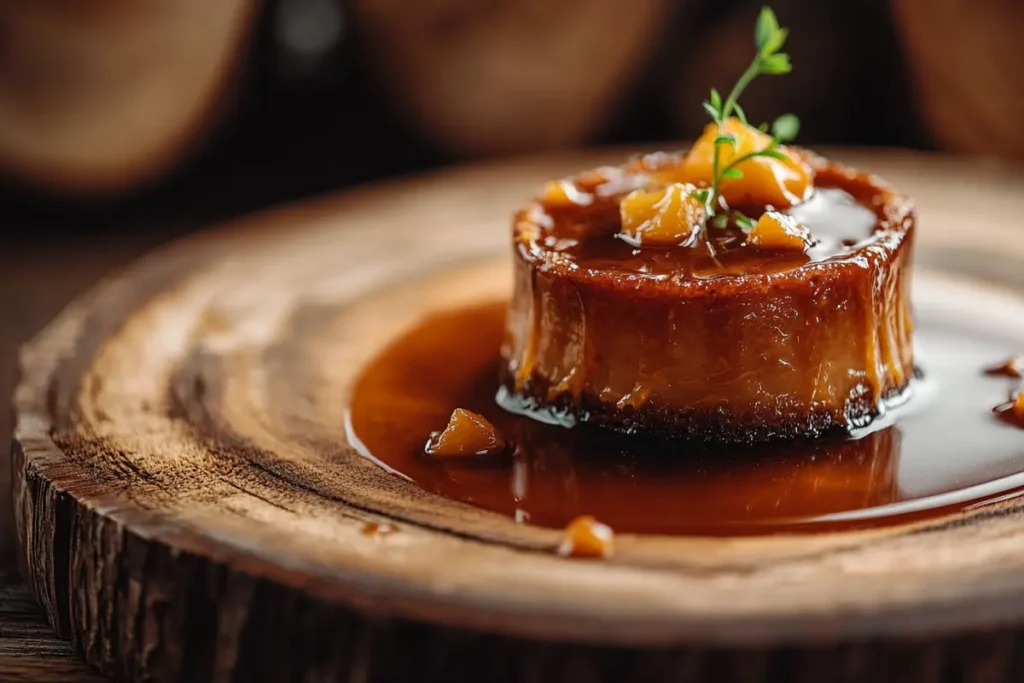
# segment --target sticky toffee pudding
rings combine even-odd
[[[618,184],[648,188],[625,195],[589,193],[583,184],[571,196],[587,195],[581,212],[540,199],[517,214],[514,227],[514,286],[503,347],[502,403],[507,407],[567,423],[588,422],[626,430],[712,440],[750,441],[838,432],[866,424],[906,390],[914,375],[910,283],[914,218],[910,201],[871,176],[804,154],[816,182],[810,199],[783,212],[766,211],[749,232],[730,224],[693,244],[687,232],[657,224],[680,224],[679,215],[701,211],[685,194],[685,185],[659,183],[659,178],[686,176],[687,156],[658,155],[633,162],[611,174]],[[646,233],[629,219],[678,239],[681,246],[638,244],[617,237],[625,227],[634,236]],[[583,175],[592,183],[601,170]]]

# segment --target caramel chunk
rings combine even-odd
[[[571,521],[564,531],[564,537],[557,550],[558,554],[564,557],[587,558],[605,558],[610,556],[614,549],[612,529],[606,525],[599,522],[592,516],[580,516]]]
[[[433,456],[448,457],[495,454],[505,449],[505,443],[499,431],[483,416],[457,407],[453,412],[444,431],[432,434],[425,448],[426,453]]]
[[[748,244],[767,250],[780,250],[803,251],[813,244],[811,236],[808,229],[799,223],[791,216],[774,211],[767,211],[760,217],[747,239]]]
[[[1017,356],[1009,359],[1004,363],[1000,365],[988,368],[984,372],[989,375],[1004,376],[1014,378],[1020,378],[1024,377],[1024,356]]]
[[[588,206],[593,203],[594,197],[592,193],[580,189],[572,179],[550,180],[545,185],[540,198],[543,204],[549,208],[566,208]]]
[[[545,207],[553,209],[589,206],[594,203],[596,195],[600,195],[605,186],[620,184],[623,176],[621,170],[614,168],[603,168],[586,171],[576,176],[549,181],[544,186],[540,198]]]
[[[1010,401],[996,406],[993,410],[999,417],[1019,427],[1024,428],[1024,391],[1020,391],[1012,397]]]
[[[672,183],[661,189],[653,190],[634,190],[620,202],[621,229],[619,236],[633,246],[647,245],[668,246],[691,246],[699,235],[699,229],[706,217],[705,208],[702,202],[692,196],[697,187],[687,183]]]
[[[782,158],[756,157],[740,162],[735,168],[742,173],[742,177],[726,177],[721,180],[720,192],[730,206],[766,206],[783,209],[802,202],[809,196],[813,182],[811,169],[799,156],[787,147],[781,146],[777,148]],[[721,134],[732,136],[736,144],[719,144],[719,168],[724,169],[735,159],[766,148],[773,140],[770,136],[734,118],[729,118],[723,122]],[[709,184],[713,176],[715,141],[719,136],[718,126],[713,123],[708,125],[685,157],[679,173],[684,181],[704,185]]]

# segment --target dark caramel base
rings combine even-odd
[[[719,411],[682,411],[654,400],[637,407],[622,407],[585,393],[577,399],[568,392],[552,394],[546,380],[531,375],[519,392],[506,368],[502,370],[496,401],[507,411],[562,425],[590,424],[629,434],[640,433],[659,438],[715,442],[756,444],[800,438],[845,437],[876,428],[891,411],[907,402],[913,392],[913,382],[922,378],[924,374],[915,366],[913,377],[901,385],[891,388],[877,403],[866,396],[852,398],[846,405],[846,413],[839,414],[826,410],[806,412],[806,405],[780,402],[747,415],[737,415]]]

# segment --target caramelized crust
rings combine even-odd
[[[593,422],[621,429],[712,440],[757,441],[848,430],[866,424],[906,389],[913,375],[910,279],[914,217],[911,202],[875,178],[806,154],[816,174],[816,186],[843,189],[878,216],[873,232],[857,245],[831,257],[773,271],[733,269],[707,278],[687,273],[659,276],[613,265],[587,268],[559,249],[566,231],[542,202],[534,202],[517,214],[514,224],[514,288],[503,347],[503,401],[508,407],[573,421]],[[661,156],[639,160],[605,175],[624,174],[611,184],[632,187],[669,182],[675,157]],[[614,208],[619,196],[613,192],[594,196],[567,231],[616,230],[602,218],[602,204]]]

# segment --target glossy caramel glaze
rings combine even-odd
[[[355,387],[349,414],[350,441],[376,463],[432,492],[531,523],[561,529],[580,516],[589,515],[618,533],[729,535],[869,527],[974,505],[1024,487],[1024,444],[1018,430],[991,412],[992,402],[1007,392],[1006,380],[979,372],[1020,340],[947,325],[948,310],[925,310],[918,336],[925,349],[926,379],[895,425],[875,430],[858,439],[793,440],[759,445],[711,444],[623,434],[589,425],[565,428],[504,411],[494,400],[506,302],[495,303],[432,316],[387,347],[364,370]],[[440,459],[424,454],[426,435],[444,426],[456,406],[479,413],[496,426],[511,445],[501,456]]]
[[[678,157],[658,155],[635,160],[621,169],[599,169],[584,176],[586,182],[564,195],[577,201],[536,201],[517,215],[514,227],[514,289],[502,351],[506,407],[565,422],[593,422],[631,432],[641,431],[717,440],[751,441],[844,431],[868,423],[886,402],[897,399],[914,376],[909,282],[914,218],[910,202],[874,178],[808,155],[816,176],[816,196],[789,211],[809,227],[818,244],[805,252],[760,250],[745,243],[745,233],[735,228],[712,232],[714,253],[702,248],[633,247],[614,236],[619,227],[618,200],[626,190],[672,181]]]

